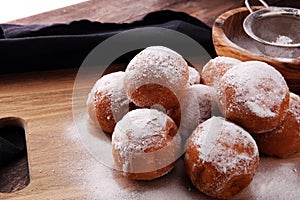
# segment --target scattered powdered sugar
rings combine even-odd
[[[248,166],[258,157],[258,149],[254,140],[250,135],[250,134],[240,127],[232,123],[227,121],[223,118],[219,117],[213,117],[199,125],[192,135],[191,140],[195,146],[198,146],[199,158],[205,162],[211,163],[219,172],[224,173],[228,171],[238,173],[233,175],[244,174],[248,174],[247,170]]]
[[[179,152],[181,140],[180,135],[176,134],[170,142],[164,148],[163,143],[165,142],[170,130],[166,128],[167,124],[171,122],[176,128],[176,126],[172,119],[162,112],[152,109],[137,109],[127,113],[116,125],[115,129],[112,136],[112,144],[114,149],[118,150],[120,159],[122,164],[122,170],[125,172],[147,172],[159,169],[170,164],[176,160]],[[165,157],[161,158],[160,154],[164,155],[167,154],[171,154],[169,158]],[[158,149],[153,152],[144,152],[152,148]],[[136,166],[134,166],[136,162],[142,162]],[[147,165],[145,166],[141,167],[141,165]],[[159,167],[155,169],[152,167]]]
[[[275,39],[277,40],[272,42],[272,43],[284,45],[290,44],[294,41],[292,39],[287,36],[281,35],[280,35]]]
[[[181,90],[187,84],[188,78],[188,66],[186,62],[181,55],[172,50],[165,47],[157,46],[153,46],[145,49],[138,54],[131,60],[126,69],[126,73],[124,81],[126,89],[128,96],[131,96],[132,93],[141,86],[147,84],[158,84],[166,87],[175,92]]]
[[[229,109],[241,109],[236,104],[242,105],[243,108],[247,108],[254,114],[260,117],[272,117],[277,116],[280,109],[280,106],[285,98],[288,92],[288,88],[284,79],[282,75],[276,70],[271,66],[263,62],[257,61],[249,61],[237,65],[227,71],[221,80],[222,84],[220,84],[217,90],[217,94],[220,100],[221,105],[226,106],[225,90],[229,88],[233,89],[235,92],[235,96],[229,98],[234,98],[234,101],[230,103],[227,107]]]
[[[190,85],[199,84],[200,82],[200,75],[198,71],[194,68],[189,66],[188,68],[189,72],[189,76],[188,83]]]
[[[119,71],[120,72],[116,72],[105,75],[98,80],[94,86],[90,94],[96,94],[94,96],[95,100],[101,100],[106,97],[109,97],[110,101],[110,107],[112,111],[113,115],[115,121],[118,121],[128,112],[129,108],[129,100],[125,92],[124,88],[123,79],[124,81],[125,72]],[[100,94],[102,95],[96,95]]]

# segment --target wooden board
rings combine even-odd
[[[178,11],[186,12],[202,21],[211,27],[218,16],[226,11],[236,8],[244,6],[244,0],[228,0],[220,2],[220,0],[171,0],[167,1],[163,0],[147,0],[141,1],[121,0],[123,1],[115,0],[89,0],[89,1],[71,6],[40,14],[25,18],[12,21],[10,23],[24,24],[35,23],[63,23],[74,20],[87,19],[94,21],[107,22],[114,22],[118,23],[129,22],[136,20],[138,20],[150,12],[167,9]],[[300,8],[300,2],[292,0],[268,0],[269,5],[292,7]],[[257,1],[252,1],[253,5],[262,5]]]
[[[196,17],[211,26],[218,15],[230,9],[242,6],[244,5],[244,0],[230,0],[224,1],[221,5],[219,0],[201,1],[193,0],[189,1],[183,0],[171,0],[167,1],[163,0],[147,0],[138,2],[134,2],[130,0],[114,0],[106,1],[90,0],[90,1],[45,13],[22,19],[12,21],[11,23],[26,24],[34,22],[39,23],[62,23],[74,20],[78,20],[83,18],[88,19],[93,21],[121,23],[125,22],[129,22],[140,19],[148,13],[150,12],[167,9],[186,12]]]
[[[169,174],[161,178],[151,181],[132,181],[122,176],[119,172],[107,167],[97,160],[84,145],[74,121],[72,109],[72,99],[73,85],[76,73],[74,69],[47,72],[18,74],[11,76],[0,76],[0,105],[1,109],[0,118],[11,117],[17,117],[23,119],[25,123],[30,175],[30,184],[24,189],[17,192],[8,194],[0,193],[0,199],[122,199],[171,199],[210,199],[196,190],[192,185],[187,176],[181,158],[177,163],[175,169]],[[233,199],[297,199],[300,195],[300,152],[285,159],[281,159],[261,157],[260,166],[251,185]],[[88,90],[90,86],[83,83],[82,88]],[[89,118],[82,118],[83,122]]]

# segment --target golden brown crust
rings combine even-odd
[[[200,125],[188,140],[186,146],[186,150],[184,158],[184,162],[188,176],[189,176],[194,186],[202,192],[214,198],[225,199],[233,196],[249,185],[252,180],[259,163],[259,157],[256,145],[253,139],[250,136],[244,137],[244,140],[250,140],[245,143],[240,141],[239,136],[235,136],[228,134],[222,135],[228,130],[235,127],[233,125],[228,129],[222,129],[222,131],[216,139],[214,143],[207,138],[210,137],[202,132],[208,130],[204,129],[202,125]],[[231,137],[226,139],[233,141],[231,146],[219,137]],[[211,150],[207,152],[204,148],[211,148],[209,147],[204,147],[206,144],[212,145]],[[225,159],[229,161],[223,163],[220,159]],[[212,132],[207,134],[215,134],[211,128],[208,129]],[[201,144],[200,140],[205,139],[205,143]],[[237,152],[233,154],[229,154],[225,152]],[[215,157],[211,158],[208,157],[217,155],[218,158]],[[221,150],[224,146],[226,149]],[[227,126],[226,122],[223,126]],[[198,138],[202,136],[202,139]],[[213,154],[212,151],[216,151]]]
[[[175,162],[174,162],[169,165],[160,169],[158,169],[154,171],[143,173],[138,173],[122,172],[122,175],[133,180],[152,180],[160,177],[168,173],[174,168],[175,164]],[[114,157],[117,156],[118,153],[114,150],[113,151],[113,155]],[[119,170],[121,166],[120,163],[116,163],[116,164]]]
[[[267,132],[276,128],[282,120],[289,105],[289,93],[287,85],[282,75],[271,66],[265,63],[257,61],[249,61],[237,65],[227,71],[221,79],[217,89],[217,94],[218,104],[225,117],[246,129],[249,132],[255,134]]]
[[[233,97],[237,96],[233,88],[227,88],[225,91],[226,98],[227,100],[225,108],[221,108],[225,114],[228,119],[233,122],[240,125],[244,128],[249,132],[253,134],[258,134],[273,130],[278,126],[284,117],[286,111],[289,105],[289,93],[287,92],[285,97],[280,105],[274,105],[270,110],[272,111],[279,110],[277,116],[266,116],[262,117],[257,115],[257,114],[250,111],[245,105],[235,101]],[[227,109],[230,107],[234,107],[237,109]]]
[[[99,124],[102,130],[108,133],[112,133],[116,124],[116,122],[114,118],[113,113],[111,109],[111,102],[109,97],[108,96],[101,93],[96,94],[94,95],[96,96],[94,101],[96,117]],[[100,97],[101,95],[101,99]]]
[[[120,71],[116,72],[102,76],[101,78],[97,80],[90,92],[87,101],[87,107],[90,118],[98,124],[103,131],[111,134],[113,132],[116,122],[120,120],[129,110],[135,108],[130,103],[123,86],[123,79],[124,81],[125,72]]]
[[[175,123],[171,120],[172,119],[168,117],[164,128],[161,130],[163,134],[156,134],[151,133],[146,136],[136,136],[134,131],[122,129],[122,133],[118,133],[118,127],[113,134],[113,142],[112,147],[113,156],[117,169],[121,171],[123,175],[131,179],[138,180],[151,180],[162,176],[166,174],[173,169],[176,161],[180,154],[180,137],[178,133],[178,129]],[[123,133],[126,133],[126,140],[124,143],[124,138],[120,138]],[[141,110],[152,110],[150,109],[138,109],[137,112]],[[142,152],[139,151],[143,148]],[[160,113],[164,115],[166,114]]]
[[[178,126],[180,125],[181,115],[180,105],[179,101],[177,97],[170,89],[165,87],[158,84],[145,84],[140,87],[134,92],[132,94],[131,99],[134,103],[143,108],[150,108],[153,106],[158,106],[156,105],[162,106],[165,110],[167,115],[171,117]]]
[[[158,84],[152,84],[154,83],[150,84],[145,84],[140,87],[134,91],[131,95],[131,100],[136,104],[141,107],[150,107],[154,105],[159,105],[163,106],[166,110],[171,109],[175,107],[179,107],[179,102],[177,96],[168,88]]]
[[[187,149],[188,158],[187,155],[184,160],[185,165],[187,173],[191,180],[194,186],[202,192],[206,194],[215,198],[222,199],[226,199],[235,195],[248,186],[251,182],[254,174],[247,174],[235,175],[229,179],[228,178],[229,174],[220,173],[214,166],[210,163],[205,162],[198,159],[198,154],[195,146]],[[220,190],[219,182],[226,182],[225,186]],[[257,168],[258,166],[258,156],[255,161],[257,164],[251,167]]]
[[[290,98],[290,106],[288,110],[284,119],[278,127],[272,131],[266,133],[258,134],[253,135],[254,139],[255,139],[258,146],[260,152],[270,156],[275,156],[283,158],[299,150],[300,150],[300,122],[297,118],[300,114],[300,103],[299,99]]]
[[[220,56],[210,60],[203,68],[201,72],[201,83],[202,83],[209,86],[215,86],[220,83],[219,82],[221,78],[226,72],[237,64],[241,62],[241,61],[238,60],[233,58],[227,57],[220,57]]]
[[[223,66],[218,65],[218,70],[214,69],[212,65],[210,65],[202,71],[201,76],[201,83],[202,83],[209,86],[214,86],[216,81],[221,79],[221,78],[232,66],[225,65]]]

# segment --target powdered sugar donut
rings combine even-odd
[[[226,118],[240,125],[251,133],[260,133],[270,131],[276,128],[282,119],[289,105],[289,89],[282,75],[271,66],[263,62],[257,61],[249,61],[237,65],[227,71],[221,79],[217,89],[217,97],[220,109],[222,111]]]
[[[153,105],[158,104],[167,109],[180,106],[177,97],[181,91],[185,88],[189,77],[188,65],[181,55],[172,50],[165,47],[157,46],[153,46],[145,49],[138,54],[131,60],[126,69],[126,72],[124,80],[124,87],[127,95],[132,102],[141,107],[150,107]]]
[[[200,75],[198,71],[194,68],[189,66],[188,68],[189,72],[189,76],[188,83],[189,85],[200,84]]]
[[[112,136],[112,140],[113,158],[118,169],[123,172],[123,175],[132,179],[139,180],[149,180],[157,178],[167,173],[174,168],[175,162],[180,155],[180,146],[181,140],[180,136],[177,132],[177,127],[173,120],[165,114],[154,109],[136,109],[126,114],[117,124]]]
[[[296,94],[290,93],[290,101],[289,108],[283,120],[278,127],[274,130],[266,133],[258,134],[253,135],[256,141],[259,148],[259,151],[267,155],[281,157],[285,157],[299,150],[300,150],[300,98]]]
[[[99,124],[102,130],[109,133],[113,132],[116,122],[120,120],[129,110],[129,100],[124,90],[123,84],[123,80],[126,72],[121,72],[116,72],[108,74],[102,77],[96,82],[88,96],[87,102],[88,112],[91,119],[95,122]]]
[[[180,133],[183,139],[187,139],[190,135],[195,129],[198,125],[211,117],[213,109],[217,108],[215,101],[214,93],[212,88],[208,86],[201,84],[196,84],[187,88],[184,93],[183,97],[180,102],[181,104],[181,114]]]
[[[184,161],[187,173],[194,186],[202,192],[212,197],[223,199],[231,197],[239,192],[250,184],[259,164],[259,153],[255,142],[248,132],[238,126],[219,117],[213,117],[198,126],[187,141],[186,148],[186,152],[184,157]]]
[[[217,86],[221,78],[226,72],[228,70],[234,66],[241,63],[241,61],[234,58],[221,56],[219,56],[215,58],[210,60],[203,68],[201,74],[201,82],[204,84],[211,86]]]

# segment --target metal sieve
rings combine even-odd
[[[265,8],[261,9],[262,10],[253,11],[250,4],[248,0],[245,0],[245,4],[248,9],[250,13],[245,19],[243,23],[243,27],[246,33],[252,38],[257,41],[261,43],[279,47],[300,47],[300,10],[295,8],[282,7],[278,7],[268,6],[268,4],[262,0],[259,0]]]

